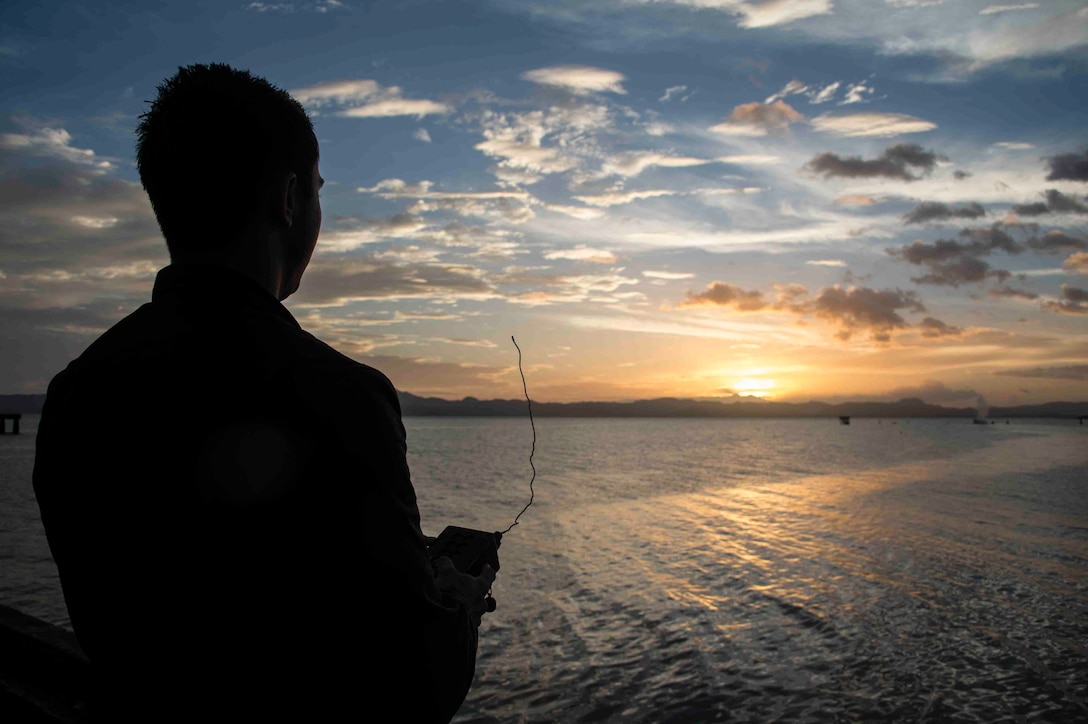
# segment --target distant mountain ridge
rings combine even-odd
[[[558,403],[532,402],[533,415],[544,417],[695,417],[740,418],[813,417],[838,417],[842,416],[882,418],[911,417],[976,417],[977,408],[950,408],[929,404],[918,398],[905,398],[895,402],[852,402],[833,404],[815,401],[802,403],[755,401],[724,402],[675,398],[659,398],[629,402],[584,402]],[[526,415],[526,402],[522,400],[482,400],[472,397],[454,401],[437,398],[422,398],[406,392],[398,392],[403,414],[407,416],[486,416],[491,417],[522,416]],[[1051,402],[1045,404],[989,408],[986,418],[1022,418],[1027,417],[1072,418],[1088,415],[1088,402]]]
[[[712,417],[717,418],[838,417],[842,416],[880,418],[927,417],[975,417],[976,408],[952,408],[929,404],[918,398],[905,398],[895,402],[850,402],[833,404],[814,401],[801,403],[773,402],[759,400],[726,402],[677,398],[659,398],[629,402],[574,402],[570,403],[532,402],[533,415],[544,417]],[[526,402],[522,400],[482,400],[472,397],[455,400],[418,396],[398,390],[403,415],[408,416],[509,417],[526,415]],[[986,418],[1073,418],[1088,416],[1088,402],[1063,402],[1009,407],[990,407]],[[40,413],[46,395],[40,394],[0,395],[0,411],[27,414]]]

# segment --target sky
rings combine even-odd
[[[288,307],[304,327],[350,356],[385,371],[398,389],[422,396],[512,398],[522,395],[515,336],[534,401],[625,400],[666,397],[808,401],[921,399],[956,407],[1088,399],[1088,6],[1081,0],[519,0],[212,2],[202,0],[98,3],[7,0],[0,16],[0,393],[38,393],[100,333],[148,300],[155,273],[170,261],[134,164],[134,127],[160,82],[185,64],[219,62],[248,70],[291,92],[308,109],[320,143],[324,224],[312,264]]]

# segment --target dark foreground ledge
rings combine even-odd
[[[89,715],[91,688],[90,664],[80,649],[73,633],[6,606],[0,604],[0,722],[26,722],[30,724],[63,722],[81,724],[92,721]]]

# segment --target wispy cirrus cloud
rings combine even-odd
[[[937,124],[911,115],[894,113],[859,113],[846,115],[835,115],[825,114],[812,119],[811,124],[815,130],[839,136],[850,137],[888,137],[906,134],[927,132],[937,128]]]
[[[251,2],[243,7],[247,10],[260,13],[287,14],[298,12],[306,12],[325,13],[344,8],[344,3],[340,0],[317,0],[313,2],[285,2],[277,3]]]
[[[0,133],[0,150],[15,151],[25,155],[49,157],[69,162],[92,167],[104,171],[112,168],[113,164],[108,160],[98,157],[93,150],[75,147],[72,136],[66,129],[36,124],[29,121],[23,121],[25,133]]]
[[[979,15],[993,15],[1002,13],[1019,11],[1035,9],[1039,7],[1039,3],[1023,3],[1012,5],[991,5],[986,7],[979,11]]]
[[[605,207],[626,204],[645,199],[661,197],[690,195],[701,196],[729,196],[741,194],[754,194],[762,192],[763,188],[755,187],[744,187],[742,188],[701,188],[689,190],[655,189],[610,192],[596,195],[579,195],[574,198],[590,206]]]
[[[669,4],[700,10],[716,10],[728,13],[738,18],[738,26],[745,28],[761,28],[786,24],[814,16],[832,13],[832,0],[636,0],[642,4],[655,3]]]
[[[542,255],[544,259],[551,260],[563,259],[567,260],[582,261],[601,264],[612,264],[617,261],[617,257],[613,252],[584,246],[577,246],[573,248],[563,249],[557,249],[545,252]]]
[[[336,115],[354,118],[371,118],[405,116],[423,117],[429,115],[450,113],[453,109],[448,104],[432,100],[404,98],[402,89],[397,86],[382,87],[377,81],[369,79],[331,81],[289,91],[299,102],[313,109],[333,108]]]
[[[993,375],[1014,377],[1052,379],[1064,379],[1084,381],[1088,380],[1088,364],[1073,365],[1007,369],[993,372]]]
[[[626,79],[622,74],[614,71],[588,66],[578,66],[571,65],[540,68],[522,73],[521,78],[534,83],[564,90],[579,95],[594,93],[611,93],[623,95],[627,93],[621,83]]]

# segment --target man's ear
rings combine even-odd
[[[299,194],[300,188],[296,173],[289,172],[280,178],[278,198],[279,202],[277,211],[278,221],[290,227],[299,212]]]

